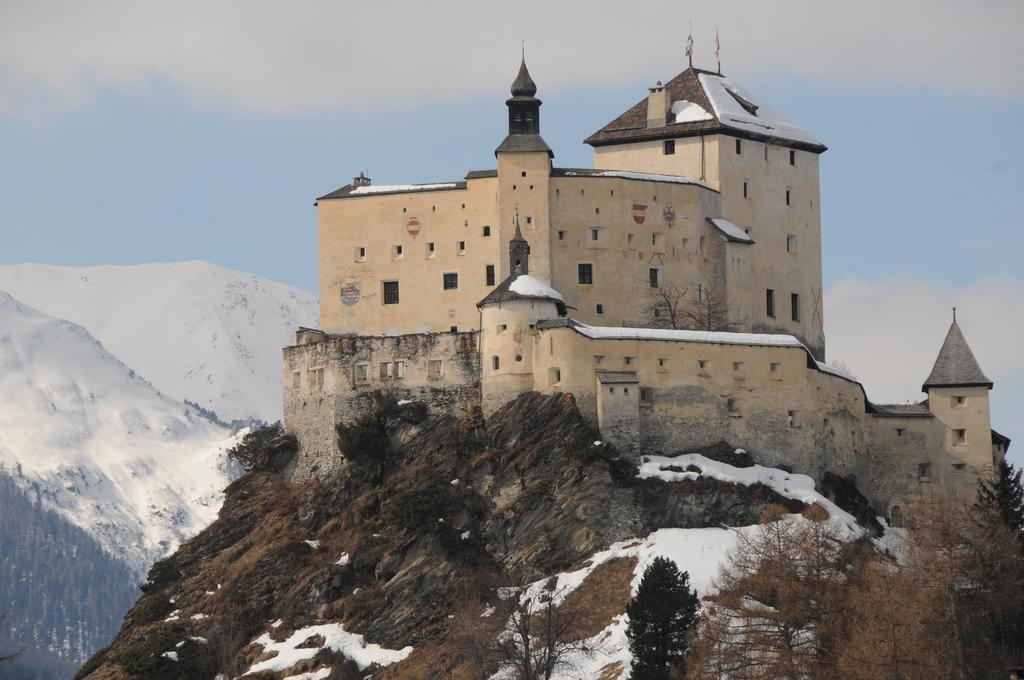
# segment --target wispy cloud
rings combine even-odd
[[[713,66],[714,28],[720,27],[725,71],[748,77],[781,74],[853,84],[923,87],[1009,99],[1023,97],[1024,55],[1016,35],[1024,21],[1024,4],[1016,0],[916,0],[837,3],[814,0],[750,3],[736,0],[701,4],[665,0],[610,6],[598,2],[522,0],[513,4],[460,1],[431,3],[409,0],[382,3],[321,0],[289,4],[271,1],[142,3],[125,0],[93,3],[46,1],[0,4],[0,112],[33,115],[82,105],[103,88],[138,88],[168,82],[202,106],[229,106],[263,115],[356,108],[415,106],[444,98],[504,92],[516,66],[520,39],[527,39],[530,64],[542,88],[636,81],[639,87],[670,76],[685,64],[681,51],[692,19],[699,65]]]

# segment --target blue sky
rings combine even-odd
[[[1024,280],[1019,259],[1024,248],[1024,134],[1024,54],[1011,30],[1024,16],[1019,3],[923,3],[916,0],[873,20],[871,8],[824,10],[812,2],[781,3],[791,14],[731,2],[716,10],[669,3],[648,3],[677,21],[663,21],[638,40],[612,20],[572,14],[594,5],[525,3],[524,14],[490,31],[477,30],[502,12],[464,3],[461,22],[408,3],[406,22],[364,7],[342,11],[327,3],[311,16],[285,15],[272,3],[254,3],[249,17],[199,4],[176,11],[122,5],[85,14],[74,2],[48,11],[0,6],[0,264],[29,261],[81,265],[202,259],[316,291],[315,197],[343,185],[361,169],[379,183],[448,180],[494,164],[493,150],[504,135],[506,92],[517,66],[520,36],[530,40],[528,61],[543,98],[542,131],[561,166],[591,166],[591,153],[581,140],[640,98],[655,78],[666,80],[684,67],[685,20],[699,19],[698,65],[712,66],[711,26],[723,25],[724,72],[827,143],[821,166],[826,324],[831,353],[864,379],[872,399],[918,399],[918,388],[942,340],[954,303],[982,366],[995,381],[993,425],[1016,439],[1015,459],[1024,462],[1024,358]],[[528,21],[530,13],[547,18],[542,27]]]

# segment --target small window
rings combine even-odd
[[[745,198],[749,198],[749,184],[748,180],[744,180],[743,183],[743,197]]]
[[[603,315],[604,313],[604,307],[602,303],[596,303],[595,306],[595,311],[597,315]]]
[[[321,368],[316,370],[316,378],[317,388],[322,391],[324,386],[325,369]]]
[[[490,237],[491,235],[491,227],[489,226],[483,226],[482,228],[484,237]]]
[[[953,463],[952,466],[955,471],[964,471],[966,468],[966,464],[964,463]]]
[[[649,286],[656,289],[660,287],[661,277],[659,268],[649,268]]]
[[[436,253],[436,246],[434,242],[428,242],[425,244],[426,252],[426,256],[428,259],[434,257]]]
[[[592,228],[590,231],[590,237],[591,241],[598,241],[600,238],[600,229],[596,228]]]
[[[906,428],[895,428],[896,435],[897,437],[901,437],[904,435],[905,429]]]
[[[918,475],[919,481],[929,481],[931,477],[930,478],[931,463],[922,463],[918,465]]]
[[[766,289],[766,313],[767,317],[771,318],[775,318],[775,308],[774,289]]]
[[[705,238],[704,236],[700,236],[699,241],[698,248],[699,246],[699,252],[703,254],[705,247]]]
[[[500,366],[500,360],[499,356],[495,355],[493,356],[492,357],[492,369],[496,371],[497,370],[499,370]]]
[[[770,362],[769,369],[770,373],[776,373],[780,372],[781,364],[778,362]]]
[[[663,144],[663,155],[675,155],[675,140],[665,140]]]
[[[789,427],[800,427],[799,412],[794,410],[787,411],[787,423]]]
[[[634,244],[635,234],[631,233],[627,233],[627,246],[632,247]]]
[[[796,253],[797,249],[797,239],[796,235],[787,235],[786,244],[786,251],[789,253]]]
[[[443,273],[443,290],[449,290],[458,289],[458,273],[454,272]]]
[[[520,354],[517,354],[515,357],[515,361],[518,362],[522,362],[523,358],[524,357]]]
[[[399,259],[403,257],[404,253],[404,247],[401,245],[392,245],[392,259]]]
[[[399,281],[385,281],[383,284],[383,304],[399,304]]]
[[[466,250],[466,241],[458,241],[457,246],[457,254],[464,255]]]
[[[800,321],[800,311],[799,294],[795,293],[791,293],[791,317],[793,321],[798,322]]]
[[[740,361],[736,361],[738,362],[733,362],[733,365],[734,371],[742,371],[744,367],[744,362]]]
[[[966,403],[966,397],[962,396],[953,396],[951,400],[952,406],[956,407],[960,406],[964,406]]]
[[[442,374],[442,360],[428,360],[428,379],[440,379]]]
[[[532,225],[533,223],[532,216],[527,216],[526,219],[526,224],[528,225]]]
[[[560,230],[557,232],[558,238],[558,240],[563,241],[564,241],[566,236],[566,232],[564,230]]]
[[[507,329],[507,324],[498,324],[496,330],[497,334],[501,334],[505,332]]]
[[[889,526],[895,528],[900,528],[904,527],[903,509],[898,505],[894,505],[890,511]]]
[[[789,153],[789,163],[791,166],[795,166],[796,154],[795,150],[790,150]]]
[[[727,410],[729,416],[737,417],[741,415],[740,404],[739,399],[733,398],[727,398]]]
[[[625,366],[629,366],[633,365],[634,357],[630,356],[625,356],[624,355],[623,360]]]
[[[404,378],[404,361],[396,361],[394,364],[395,367],[394,372],[394,376],[396,379],[400,379]]]
[[[485,265],[485,283],[487,286],[491,286],[495,285],[495,265]]]
[[[787,206],[791,205],[791,191],[790,189],[786,189],[785,194],[785,203]]]
[[[665,358],[658,358],[657,360],[659,369],[667,370],[669,366],[669,360]]]
[[[554,385],[560,382],[561,378],[560,369],[555,367],[551,367],[553,368],[549,368],[548,374],[549,380],[549,385]]]
[[[605,358],[605,355],[594,355],[594,363],[600,365],[598,364],[602,364]]]
[[[362,246],[356,247],[355,252],[355,262],[364,262],[366,259],[366,248]]]
[[[644,404],[649,405],[653,404],[653,389],[645,387],[640,387],[639,398],[640,402]]]
[[[707,369],[708,365],[708,360],[698,360],[697,362],[699,370],[700,369]]]
[[[526,171],[522,171],[521,174],[522,177],[527,177],[527,175]]]
[[[581,263],[578,266],[578,283],[585,285],[589,285],[593,284],[593,265]]]
[[[449,331],[452,333],[458,333],[458,326],[454,325],[451,325]]]
[[[663,233],[656,232],[652,234],[652,246],[657,249],[663,249],[665,242],[665,237]]]
[[[297,390],[301,388],[301,371],[293,372],[293,380],[292,387]]]
[[[961,445],[965,444],[966,440],[966,429],[953,429],[953,445]]]
[[[389,380],[393,377],[393,364],[390,362],[382,362],[380,365],[379,376],[380,380],[384,381]]]
[[[357,383],[364,383],[369,382],[369,376],[370,364],[363,362],[365,363],[359,363],[355,365],[355,379]]]
[[[736,138],[735,143],[735,151],[736,155],[741,155],[742,153],[742,140]]]

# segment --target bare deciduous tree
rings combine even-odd
[[[733,332],[742,330],[747,322],[738,309],[729,306],[723,292],[714,287],[702,283],[692,287],[681,288],[673,283],[666,281],[656,288],[650,289],[646,311],[647,323],[650,327],[659,328]]]

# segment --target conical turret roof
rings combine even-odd
[[[954,320],[950,327],[931,372],[923,386],[923,392],[933,387],[978,386],[992,387],[993,383],[983,372],[973,354],[957,322]]]

